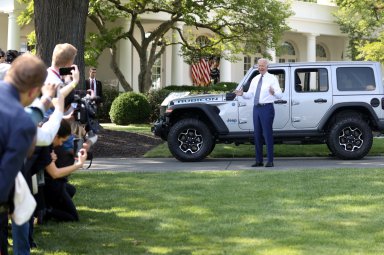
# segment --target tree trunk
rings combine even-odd
[[[150,67],[149,69],[149,66],[141,60],[140,59],[141,64],[140,67],[140,72],[138,76],[139,90],[139,92],[144,93],[149,91],[152,85],[152,71]]]
[[[151,77],[152,73],[152,66],[148,64],[147,57],[146,51],[147,52],[146,48],[144,46],[144,48],[139,51],[138,50],[140,61],[140,72],[138,76],[138,78],[139,92],[143,93],[148,92],[151,87],[152,83]]]
[[[138,77],[139,88],[139,92],[143,93],[148,92],[150,88],[152,83],[151,78],[151,74],[148,70],[147,68],[141,68]]]
[[[41,57],[48,67],[51,65],[52,55],[53,50],[56,44],[63,43],[69,43],[75,46],[78,50],[75,62],[78,66],[80,71],[80,84],[84,83],[85,72],[84,51],[85,37],[86,21],[88,12],[89,0],[34,0],[34,18],[37,46],[36,44],[37,55]],[[82,89],[86,86],[80,85],[79,88]]]
[[[150,70],[148,66],[148,70],[145,72],[144,77],[143,83],[144,89],[143,87],[143,92],[147,92],[151,89],[152,85],[152,73],[151,68]]]
[[[111,68],[118,79],[121,86],[123,87],[124,91],[131,91],[133,90],[130,84],[126,81],[125,77],[121,71],[117,63],[116,59],[116,55],[117,49],[116,51],[116,46],[112,46],[114,47],[110,48],[111,58],[111,65],[110,63]]]

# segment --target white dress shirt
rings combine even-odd
[[[259,102],[260,104],[273,103],[276,99],[280,99],[283,95],[277,79],[275,76],[267,72],[263,75],[262,85],[260,93],[260,97]],[[260,74],[255,77],[252,80],[249,88],[248,91],[243,93],[243,98],[247,99],[254,98],[259,80],[261,78],[261,74]],[[274,90],[274,95],[271,95],[270,90],[269,92],[271,86]]]
[[[59,73],[50,68],[48,68],[47,71],[47,75],[46,79],[44,83],[46,84],[48,83],[57,84],[61,84],[64,82],[61,79],[60,75],[58,74]]]
[[[63,113],[55,109],[53,113],[50,115],[49,120],[42,125],[42,126],[37,128],[36,145],[37,146],[47,146],[51,144],[59,129],[61,124],[61,121],[63,117]]]

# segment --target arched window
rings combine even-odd
[[[318,44],[316,46],[316,61],[327,61],[328,59],[327,53],[325,48],[322,45]]]
[[[278,61],[279,63],[290,62],[296,62],[297,56],[296,57],[296,52],[294,46],[290,43],[286,41],[281,45]]]

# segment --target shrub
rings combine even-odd
[[[227,92],[231,92],[235,90],[238,84],[239,83],[233,82],[220,82],[216,84],[215,84],[210,87],[211,89],[211,90]]]
[[[151,108],[151,111],[149,119],[152,122],[156,121],[159,118],[160,114],[160,106],[163,101],[172,91],[167,88],[163,89],[157,90],[152,90],[146,94],[146,96]]]
[[[102,104],[100,104],[97,110],[97,118],[99,122],[111,122],[109,114],[113,100],[118,97],[119,93],[118,88],[117,88],[110,86],[103,86],[103,100]]]
[[[143,94],[139,94],[134,92],[127,92],[119,95],[113,102],[109,113],[111,121],[118,125],[123,125],[143,123],[148,123],[149,119],[151,108],[146,98]]]

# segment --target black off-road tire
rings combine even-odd
[[[373,137],[372,130],[366,121],[361,118],[357,115],[352,116],[344,116],[337,118],[331,127],[329,132],[327,144],[333,154],[337,157],[341,159],[348,160],[356,160],[361,159],[366,156],[369,152],[372,146],[373,142]]]
[[[212,151],[213,147],[214,140],[210,130],[205,123],[199,120],[191,118],[186,119],[182,119],[172,126],[169,132],[167,140],[169,149],[173,156],[180,161],[185,162],[193,162],[200,161],[206,157]]]
[[[213,142],[210,150],[209,151],[208,155],[213,151],[216,145],[216,144],[217,143]]]
[[[328,139],[326,142],[327,147],[330,152],[330,155],[328,156],[333,156],[331,157],[335,156],[335,152],[332,150],[335,149],[330,146],[330,143]]]

